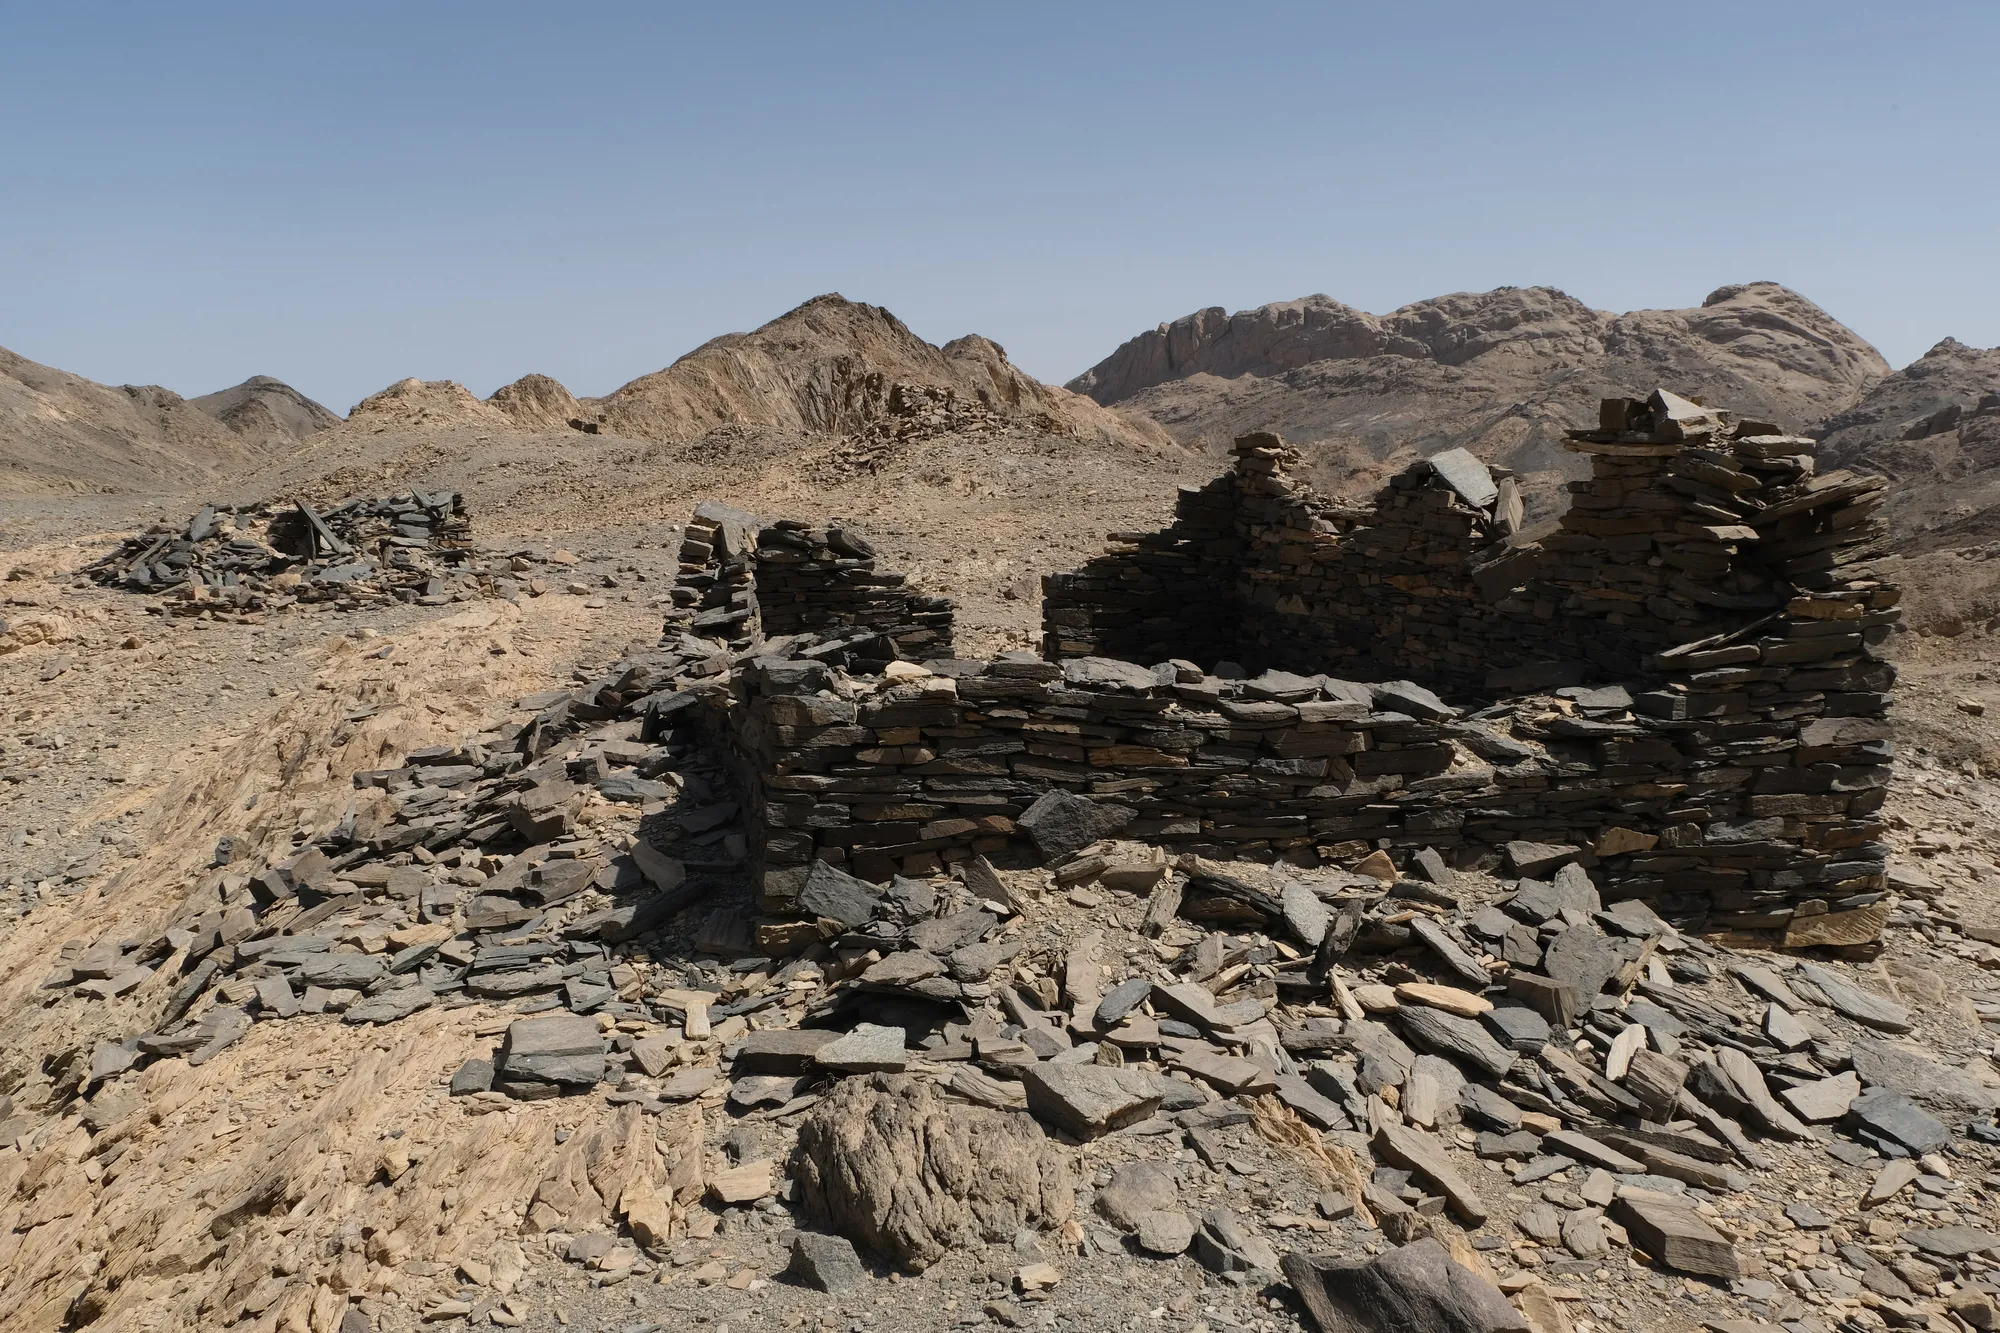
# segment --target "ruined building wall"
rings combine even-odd
[[[1720,414],[1659,394],[1659,409],[1618,399],[1604,409],[1615,428],[1573,432],[1572,448],[1592,454],[1593,477],[1570,485],[1573,505],[1551,531],[1521,533],[1518,491],[1461,449],[1414,464],[1365,506],[1341,505],[1318,496],[1288,473],[1297,456],[1273,435],[1239,440],[1233,471],[1198,492],[1184,492],[1176,524],[1160,534],[1123,534],[1085,569],[1045,579],[1045,651],[1052,657],[1107,654],[1151,663],[1171,656],[1375,679],[1410,677],[1463,697],[1581,680],[1622,681],[1659,671],[1654,654],[1777,616],[1758,637],[1797,639],[1825,634],[1786,623],[1813,619],[1810,600],[1879,593],[1829,657],[1881,647],[1895,618],[1893,591],[1877,586],[1865,562],[1883,551],[1882,482],[1845,473],[1815,476],[1812,442],[1760,426],[1733,426]],[[1819,661],[1811,647],[1772,649],[1773,661]]]
[[[770,638],[800,634],[880,636],[878,660],[950,657],[953,651],[954,619],[951,601],[910,587],[906,574],[878,569],[872,545],[852,529],[787,520],[764,524],[745,512],[711,502],[698,507],[684,531],[671,625],[747,648]]]
[[[841,678],[816,662],[757,662],[709,701],[754,786],[745,792],[767,909],[789,911],[813,860],[827,860],[867,879],[926,873],[976,853],[1027,862],[1035,853],[1013,824],[1038,796],[1060,787],[1133,814],[1122,833],[1176,852],[1311,865],[1347,862],[1380,845],[1401,854],[1432,845],[1468,864],[1493,862],[1511,841],[1583,846],[1608,898],[1641,898],[1688,927],[1776,932],[1853,927],[1852,915],[1878,909],[1883,861],[1872,818],[1884,793],[1879,723],[1822,719],[1777,748],[1736,744],[1731,726],[1645,712],[1674,710],[1615,688],[1527,698],[1512,708],[1469,718],[1410,684],[1370,685],[1273,673],[1248,681],[1154,672],[1104,658],[1073,659],[1057,666],[1024,654],[939,667],[950,673],[920,679]]]
[[[1131,814],[1125,832],[1177,852],[1314,864],[1384,848],[1440,847],[1467,864],[1496,862],[1510,842],[1555,842],[1584,847],[1609,898],[1643,898],[1676,923],[1791,940],[1871,936],[1886,906],[1881,811],[1893,758],[1885,712],[1895,670],[1881,657],[1899,596],[1867,564],[1880,547],[1879,482],[1815,473],[1809,444],[1657,394],[1653,404],[1611,403],[1598,430],[1574,433],[1594,468],[1560,526],[1523,533],[1509,487],[1461,452],[1410,469],[1369,508],[1332,506],[1288,477],[1289,451],[1272,436],[1246,438],[1231,474],[1183,496],[1173,530],[1130,539],[1077,575],[1051,578],[1047,630],[1056,662],[1022,654],[883,672],[831,670],[823,649],[795,644],[750,664],[704,701],[742,776],[767,904],[784,909],[817,859],[878,880],[978,854],[1032,858],[1014,822],[1040,795],[1062,788]],[[1502,701],[1469,713],[1395,674]],[[1205,657],[1243,662],[1261,675],[1223,680],[1190,664]]]

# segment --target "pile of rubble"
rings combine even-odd
[[[219,604],[246,611],[269,610],[301,602],[334,604],[344,609],[396,600],[438,605],[480,594],[479,571],[472,567],[471,522],[459,492],[412,492],[397,495],[354,498],[322,513],[306,503],[261,503],[233,508],[207,505],[182,528],[157,527],[124,540],[118,549],[79,571],[99,584],[179,597],[181,613],[194,613]]]
[[[347,1023],[389,1023],[433,1004],[502,1005],[494,1052],[461,1067],[451,1086],[471,1111],[561,1094],[602,1095],[643,1112],[754,1116],[797,1142],[709,1177],[706,1210],[626,1219],[641,1245],[712,1232],[723,1212],[784,1201],[890,1261],[921,1269],[952,1247],[1050,1227],[1070,1246],[1192,1258],[1239,1285],[1287,1277],[1315,1312],[1406,1270],[1513,1301],[1536,1328],[1563,1328],[1561,1302],[1585,1299],[1600,1320],[1663,1304],[1858,1327],[1987,1327],[2000,1224],[1988,1192],[2000,1090],[1904,1039],[1925,1017],[1841,964],[1737,953],[1676,931],[1637,901],[1602,902],[1579,847],[1513,842],[1498,866],[1455,865],[1430,849],[1315,867],[1215,862],[1113,837],[1122,821],[1092,798],[1054,789],[1014,821],[1043,864],[1003,870],[976,853],[934,873],[873,883],[816,860],[787,914],[758,914],[731,780],[698,723],[734,674],[791,660],[837,671],[857,644],[778,640],[741,652],[688,636],[571,689],[525,699],[517,722],[368,775],[342,825],[271,868],[219,865],[160,937],[75,951],[46,986],[112,996],[169,967],[181,981],[158,1027],[94,1050],[74,1082],[95,1085],[153,1058],[204,1060],[262,1020],[338,1012]],[[1201,1187],[1182,1149],[1226,1185],[1251,1130],[1318,1164],[1326,1189],[1314,1200],[1242,1211]],[[1073,1145],[1115,1138],[1132,1160],[1078,1188]],[[852,1271],[832,1237],[804,1235],[797,1272]],[[945,1168],[909,1146],[977,1155],[981,1172]],[[1911,901],[1891,921],[1951,928]],[[1381,1252],[1402,1245],[1362,1271],[1332,1264]]]
[[[1573,507],[1557,523],[1520,530],[1518,498],[1507,479],[1460,449],[1411,465],[1366,506],[1335,506],[1291,474],[1299,458],[1275,434],[1238,439],[1233,470],[1199,490],[1184,490],[1174,526],[1119,546],[1076,573],[1046,579],[1045,650],[1050,657],[1123,665],[1135,682],[1159,659],[1212,656],[1247,667],[1243,689],[1284,679],[1292,689],[1266,699],[1326,706],[1308,687],[1328,672],[1379,682],[1405,676],[1453,695],[1483,694],[1498,701],[1472,719],[1498,718],[1508,739],[1540,746],[1498,751],[1476,737],[1433,727],[1423,741],[1464,747],[1491,763],[1422,761],[1425,743],[1384,755],[1358,728],[1348,739],[1355,775],[1380,784],[1384,768],[1402,761],[1406,780],[1392,793],[1347,780],[1343,752],[1286,749],[1331,738],[1284,735],[1270,701],[1255,715],[1185,697],[1165,725],[1143,729],[1065,691],[1057,713],[1086,705],[1070,735],[1031,735],[1081,750],[1114,781],[1152,784],[1135,800],[1207,822],[1210,808],[1252,790],[1282,819],[1269,820],[1272,848],[1288,856],[1337,838],[1391,839],[1399,848],[1463,840],[1492,848],[1554,824],[1560,841],[1591,842],[1618,827],[1642,835],[1604,873],[1618,896],[1644,896],[1670,919],[1783,943],[1860,943],[1874,937],[1882,910],[1886,848],[1879,838],[1893,750],[1888,719],[1901,591],[1870,563],[1887,549],[1878,515],[1886,483],[1841,472],[1818,474],[1811,442],[1662,393],[1601,404],[1601,429],[1573,432],[1570,446],[1592,455],[1592,478],[1571,484]],[[1333,753],[1332,781],[1270,766],[1297,754]],[[1143,737],[1199,738],[1192,755]],[[1431,721],[1435,713],[1391,703],[1386,710]],[[1227,770],[1249,758],[1254,786]],[[1032,715],[1024,734],[1061,720]]]

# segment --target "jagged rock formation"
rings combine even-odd
[[[266,446],[292,445],[316,433],[337,426],[342,420],[337,414],[274,377],[260,375],[249,378],[236,386],[188,400],[190,404],[218,420],[239,435]]]
[[[628,383],[601,401],[605,431],[666,441],[696,438],[720,426],[766,426],[806,433],[861,434],[884,429],[901,435],[900,422],[924,434],[976,430],[1010,422],[1061,435],[1162,444],[1168,438],[1150,421],[1107,410],[1084,396],[1042,384],[1011,366],[998,343],[973,335],[937,347],[921,340],[890,312],[832,294],[816,298],[749,334],[729,334],[709,341],[665,369]]]
[[[350,412],[349,424],[376,427],[426,428],[465,425],[511,426],[515,422],[508,413],[480,399],[456,381],[424,381],[411,377],[398,382],[365,399]]]
[[[43,494],[140,491],[202,484],[269,456],[269,441],[241,435],[172,391],[156,386],[107,386],[0,349],[0,493]]]
[[[1302,444],[1310,461],[1335,479],[1368,482],[1421,454],[1460,444],[1523,473],[1575,473],[1559,451],[1563,423],[1591,411],[1596,400],[1669,380],[1710,401],[1727,401],[1747,415],[1795,429],[1842,410],[1890,371],[1877,351],[1807,299],[1772,282],[1718,288],[1697,309],[1637,311],[1619,315],[1598,311],[1551,287],[1509,288],[1439,297],[1378,317],[1320,295],[1229,314],[1215,306],[1134,338],[1068,386],[1099,401],[1146,411],[1185,442],[1217,443],[1254,429],[1276,429]]]
[[[584,405],[560,382],[546,375],[531,373],[497,390],[487,401],[525,428],[540,430],[577,429],[597,433],[596,409]]]
[[[1888,508],[1909,549],[1921,550],[1990,540],[2000,534],[2000,521],[1991,512],[2000,502],[2000,348],[1980,350],[1947,337],[1918,360],[1877,384],[1856,404],[1824,421],[1814,433],[1821,439],[1821,458],[1829,463],[1884,474],[1896,483]]]

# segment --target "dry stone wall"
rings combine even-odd
[[[744,647],[744,667],[708,696],[711,725],[743,783],[767,909],[794,910],[817,862],[878,882],[983,855],[1003,864],[1049,858],[1048,820],[1113,829],[1177,853],[1311,865],[1436,848],[1453,861],[1531,875],[1551,845],[1580,852],[1610,899],[1642,898],[1675,923],[1803,943],[1853,943],[1875,936],[1886,912],[1881,810],[1893,757],[1885,713],[1895,670],[1881,657],[1898,597],[1866,564],[1881,547],[1879,482],[1815,472],[1808,442],[1662,394],[1607,403],[1598,429],[1572,433],[1594,466],[1560,525],[1523,531],[1518,489],[1460,450],[1410,469],[1366,509],[1322,501],[1288,475],[1294,455],[1273,435],[1244,438],[1231,474],[1183,495],[1173,529],[1129,538],[1081,573],[1048,580],[1049,655],[863,666],[797,611],[763,621],[807,637]],[[814,583],[785,584],[790,570],[866,558],[837,549],[835,530],[763,528],[779,559],[755,562],[757,590],[785,587],[790,606],[812,606]],[[862,615],[828,616],[843,631]]]
[[[698,507],[684,531],[672,624],[744,648],[770,637],[809,634],[827,638],[845,635],[878,639],[875,655],[881,661],[952,655],[954,610],[950,599],[926,594],[910,586],[905,573],[877,569],[874,549],[858,532],[836,525],[815,526],[790,519],[764,524],[745,512],[710,502]]]
[[[1887,769],[1872,763],[1877,726],[1845,720],[1822,723],[1803,737],[1798,754],[1823,768],[1770,767],[1767,754],[1718,751],[1715,727],[1652,714],[1623,688],[1578,688],[1466,715],[1410,682],[1368,684],[1275,672],[1227,681],[1180,662],[1152,670],[1100,657],[1049,663],[1024,654],[976,662],[932,662],[933,675],[850,679],[819,663],[767,657],[735,675],[729,695],[712,696],[744,774],[767,911],[794,910],[816,860],[872,881],[922,874],[981,853],[999,864],[1031,863],[1053,853],[1028,813],[1057,790],[1094,804],[1104,827],[1179,854],[1312,865],[1349,862],[1381,847],[1398,859],[1433,846],[1462,866],[1499,864],[1532,875],[1552,844],[1581,850],[1610,898],[1644,898],[1671,921],[1707,929],[1801,932],[1814,917],[1825,935],[1876,932],[1883,860],[1871,819]]]

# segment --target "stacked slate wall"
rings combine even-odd
[[[781,635],[878,636],[882,641],[881,660],[949,657],[953,650],[954,615],[951,600],[909,587],[906,574],[878,569],[872,546],[851,529],[786,520],[765,524],[742,511],[710,502],[698,507],[684,532],[669,628],[689,630],[743,649]]]
[[[668,627],[686,628],[702,636],[744,646],[761,636],[761,620],[754,575],[755,530],[758,521],[743,511],[712,501],[698,506],[683,532],[678,576],[671,594],[674,609]]]
[[[889,639],[903,658],[951,657],[953,649],[953,609],[949,598],[927,595],[909,587],[907,574],[877,569],[873,547],[851,529],[781,521],[759,530],[756,547],[756,587],[766,637],[805,633],[824,635],[869,629]]]
[[[1810,444],[1662,395],[1606,403],[1599,429],[1571,433],[1594,466],[1560,525],[1523,533],[1517,490],[1460,450],[1409,469],[1370,508],[1340,508],[1290,478],[1291,452],[1272,435],[1241,440],[1232,473],[1183,497],[1168,533],[1131,538],[1077,575],[1050,578],[1046,629],[1053,662],[1017,654],[986,662],[932,661],[930,677],[838,676],[819,663],[773,658],[748,664],[710,702],[744,779],[768,906],[783,909],[816,858],[878,881],[972,856],[1031,857],[1012,823],[1040,794],[1062,787],[1133,811],[1126,833],[1177,852],[1310,863],[1433,845],[1469,864],[1494,860],[1509,842],[1558,842],[1584,847],[1607,894],[1645,899],[1679,924],[1848,943],[1884,913],[1886,851],[1879,819],[1893,757],[1885,714],[1895,670],[1881,657],[1899,597],[1867,564],[1882,547],[1879,481],[1815,473]],[[1456,699],[1500,700],[1468,716],[1412,682],[1431,683]],[[1201,660],[1247,663],[1254,679],[1203,674]]]
[[[836,677],[817,662],[770,659],[751,664],[708,701],[740,774],[755,775],[745,793],[767,911],[790,911],[812,860],[827,860],[869,880],[926,873],[976,853],[1025,863],[1034,856],[1013,823],[1039,795],[1059,787],[1134,812],[1122,834],[1180,853],[1308,864],[1349,861],[1378,846],[1400,854],[1435,846],[1466,864],[1493,862],[1512,841],[1580,845],[1609,897],[1641,897],[1686,927],[1781,932],[1872,908],[1881,897],[1881,848],[1873,840],[1885,769],[1873,764],[1877,724],[1845,719],[1819,722],[1779,749],[1736,745],[1728,724],[1677,717],[1671,690],[1635,698],[1617,687],[1532,697],[1468,718],[1408,682],[1373,686],[1272,672],[1245,682],[1086,657],[1055,665],[1019,654],[991,661],[936,663],[939,675],[911,682]],[[1826,793],[1798,791],[1838,772]]]

